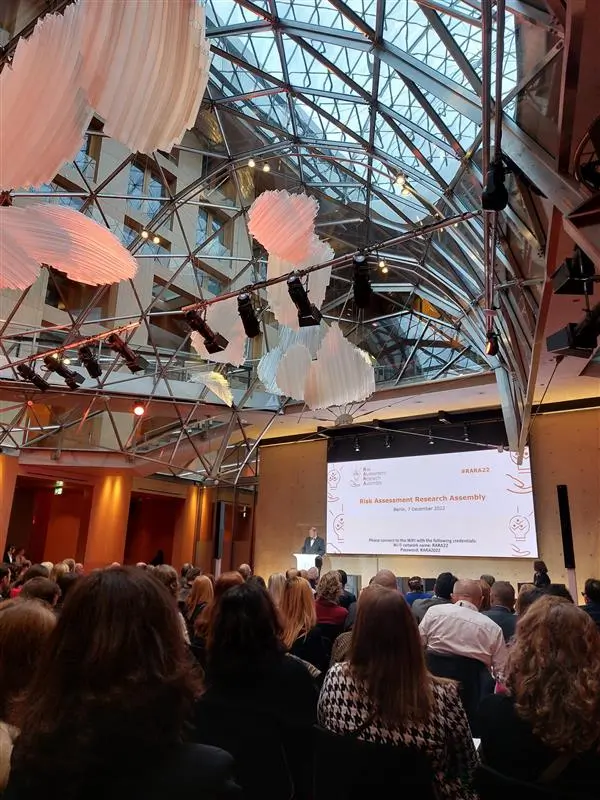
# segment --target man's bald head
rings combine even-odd
[[[455,603],[462,600],[470,602],[479,608],[480,608],[483,597],[482,589],[480,581],[472,580],[457,580],[453,587],[452,600]]]
[[[378,585],[388,589],[397,589],[397,579],[393,572],[387,569],[381,569],[371,580],[369,585]]]

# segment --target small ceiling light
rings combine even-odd
[[[41,391],[45,391],[50,388],[50,384],[34,371],[34,370],[29,364],[21,364],[15,367],[21,378],[30,382]]]
[[[360,442],[358,436],[357,436],[355,437],[354,438],[354,451],[356,452],[360,452]]]
[[[70,366],[71,362],[70,358],[63,358],[62,361],[63,364],[68,366],[69,364]]]
[[[118,334],[112,332],[105,340],[110,349],[119,354],[124,361],[128,369],[133,373],[144,371],[149,367],[148,362],[141,356],[134,353]]]
[[[161,241],[159,236],[157,235],[155,235],[152,240],[154,244],[158,245]]]
[[[287,282],[288,292],[290,297],[297,309],[299,327],[303,327],[316,326],[320,324],[322,317],[320,312],[315,305],[311,303],[305,288],[298,274],[294,273],[289,276]]]
[[[361,252],[353,255],[353,290],[354,302],[357,308],[364,309],[368,307],[372,296],[372,289],[369,275],[370,271],[368,261],[366,255]]]
[[[428,435],[429,437],[428,444],[432,446],[436,444],[435,443],[434,438],[433,438],[431,429],[429,429]]]
[[[46,356],[43,360],[45,365],[48,370],[54,372],[62,377],[69,389],[72,391],[76,390],[80,385],[84,383],[84,377],[80,374],[70,370],[68,368],[55,354],[51,356]]]
[[[270,166],[268,163],[264,163],[262,168],[263,172],[267,172],[266,173],[270,172]]]
[[[401,192],[402,195],[407,196],[411,194],[411,190],[408,185],[404,185]]]
[[[251,295],[246,293],[242,293],[238,297],[237,301],[239,314],[246,334],[249,338],[254,338],[260,335],[260,324],[253,305]]]
[[[256,166],[256,163],[254,159],[252,158],[251,157],[248,161],[248,167],[253,168]]]
[[[191,329],[200,333],[203,339],[204,345],[208,353],[212,354],[224,351],[230,342],[218,332],[213,332],[199,312],[194,310],[189,310],[185,315],[187,322]]]
[[[468,442],[470,441],[468,427],[465,423],[464,427],[463,440],[463,441]]]
[[[392,437],[390,434],[386,434],[384,442],[384,447],[387,449],[391,449]]]
[[[395,185],[401,188],[406,184],[406,178],[404,174],[402,173],[398,173],[395,180]]]
[[[499,351],[499,343],[497,334],[493,331],[489,331],[486,336],[485,353],[488,356],[496,356]]]
[[[389,270],[388,268],[384,263],[384,265],[381,269],[382,274],[388,274]]]
[[[90,346],[82,346],[78,352],[80,361],[90,376],[91,377],[97,379],[102,375],[102,371],[95,353]]]
[[[140,417],[144,415],[145,413],[145,406],[141,403],[139,402],[134,404],[132,408],[132,413],[136,416]]]
[[[148,239],[150,235],[148,231],[146,230],[142,230],[141,234],[141,238],[145,239],[146,240]]]

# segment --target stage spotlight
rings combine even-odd
[[[102,373],[102,369],[100,366],[94,351],[88,346],[82,346],[79,350],[79,359],[91,378],[98,379]]]
[[[248,161],[248,167],[253,168],[256,166],[256,163],[254,159],[252,158],[251,157]]]
[[[392,441],[392,437],[390,434],[386,434],[384,442],[384,446],[387,450],[391,448]]]
[[[21,378],[30,382],[41,391],[45,391],[50,388],[50,384],[35,372],[33,368],[27,364],[21,364],[16,367],[16,369]]]
[[[508,204],[508,192],[505,185],[505,168],[500,160],[490,167],[487,173],[485,186],[482,193],[482,209],[488,211],[500,211],[505,209]]]
[[[395,180],[395,185],[401,188],[405,185],[406,181],[406,176],[402,173],[398,173]]]
[[[354,438],[354,451],[356,452],[360,452],[360,442],[358,436],[357,436],[355,437]]]
[[[465,423],[464,428],[463,437],[463,441],[468,442],[470,441],[468,427]]]
[[[300,327],[305,327],[316,326],[320,324],[322,317],[320,312],[315,305],[311,303],[305,288],[300,278],[297,274],[291,274],[287,281],[288,292],[290,297],[298,311],[298,321]]]
[[[597,347],[597,338],[600,331],[600,304],[597,304],[594,308],[587,312],[583,321],[578,324],[571,323],[545,339],[548,352],[561,356],[574,356],[588,359]]]
[[[251,295],[244,293],[239,295],[237,300],[238,306],[238,310],[246,335],[250,338],[254,338],[260,335],[260,324],[253,306]]]
[[[486,335],[485,355],[490,356],[496,356],[499,351],[499,342],[497,334],[493,331],[489,331]]]
[[[217,332],[212,331],[200,313],[194,310],[189,310],[185,315],[187,322],[191,329],[197,332],[202,336],[205,348],[209,354],[213,354],[224,351],[230,342],[227,339]]]
[[[451,415],[446,412],[442,410],[438,412],[438,421],[442,424],[447,425],[451,425],[452,421]]]
[[[80,385],[84,383],[84,377],[80,374],[71,370],[55,355],[51,356],[46,356],[43,360],[47,369],[59,375],[65,382],[68,388],[72,391],[76,390]]]
[[[434,438],[433,438],[431,429],[429,429],[428,436],[429,436],[428,443],[428,444],[432,446],[436,444],[435,443]]]
[[[370,279],[370,270],[367,257],[364,253],[360,252],[353,256],[353,290],[354,302],[357,308],[362,309],[366,309],[369,305],[372,295],[372,289]]]
[[[118,334],[112,333],[105,340],[110,349],[119,354],[122,358],[129,370],[134,373],[145,371],[149,366],[148,362],[141,356],[134,353]]]
[[[572,257],[565,260],[551,276],[554,294],[579,295],[593,294],[593,278],[595,274],[594,262],[577,246]]]
[[[139,402],[134,404],[132,408],[132,413],[136,416],[140,417],[144,415],[145,413],[145,406],[141,403]]]

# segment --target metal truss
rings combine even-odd
[[[373,356],[381,389],[495,370],[509,432],[518,437],[519,404],[526,382],[539,297],[528,259],[532,248],[541,249],[543,229],[520,211],[520,197],[491,223],[476,213],[484,170],[481,159],[482,123],[495,108],[508,148],[516,149],[519,126],[498,108],[507,109],[549,63],[550,55],[528,75],[521,74],[515,44],[515,18],[551,28],[554,20],[528,2],[506,0],[502,93],[494,105],[480,56],[487,2],[452,0],[294,0],[207,0],[206,13],[213,58],[209,87],[193,133],[173,152],[175,158],[193,155],[203,167],[187,182],[172,179],[165,153],[142,159],[129,153],[100,177],[91,153],[102,151],[107,140],[99,125],[90,130],[83,151],[52,183],[34,192],[13,192],[12,203],[37,199],[71,205],[114,231],[139,260],[141,273],[155,283],[150,296],[138,279],[128,282],[126,308],[103,286],[79,296],[59,274],[49,269],[46,303],[63,312],[64,321],[39,320],[32,325],[23,317],[34,290],[4,297],[0,334],[0,446],[19,448],[32,465],[58,456],[65,467],[82,464],[81,450],[98,464],[127,466],[139,474],[165,473],[196,480],[235,482],[252,477],[258,445],[288,401],[267,393],[256,378],[256,354],[241,369],[220,365],[215,370],[228,378],[235,398],[231,409],[219,402],[202,381],[212,368],[190,349],[190,334],[181,322],[182,308],[263,281],[266,255],[247,234],[242,246],[224,247],[260,190],[276,188],[312,193],[321,203],[316,228],[337,253],[324,308],[325,319],[339,322],[347,336]],[[96,338],[104,375],[67,394],[56,383],[43,395],[19,380],[14,365],[56,350],[77,368],[79,342]],[[365,248],[373,255],[375,299],[367,314],[353,307],[351,285],[351,254]],[[143,376],[130,374],[102,341],[108,331],[122,328],[124,340],[150,364]],[[486,310],[496,300],[502,351],[498,358],[485,358]],[[275,324],[263,298],[264,346],[269,350]],[[203,236],[190,237],[189,219],[202,211],[207,221]],[[140,398],[148,412],[131,423],[130,406]],[[9,59],[21,32],[15,32],[1,58]],[[110,215],[117,202],[126,206],[118,220]],[[435,227],[436,222],[457,217],[456,225]],[[136,182],[136,170],[146,170],[141,188]],[[175,253],[163,245],[176,237]],[[493,289],[509,282],[511,292]]]

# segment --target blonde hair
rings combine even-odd
[[[286,576],[282,573],[273,573],[268,580],[268,590],[275,605],[279,607],[282,597],[286,581]]]
[[[197,606],[202,603],[206,604],[212,601],[214,594],[213,585],[211,579],[206,575],[198,575],[192,583],[191,590],[186,600],[186,605],[188,613],[192,613]]]
[[[309,583],[304,578],[294,577],[286,580],[279,608],[283,626],[283,641],[288,650],[300,635],[308,633],[316,624],[316,612],[312,590]]]
[[[317,598],[333,602],[337,602],[342,592],[342,587],[339,574],[335,569],[322,575],[317,586],[316,593]]]
[[[64,562],[59,562],[54,565],[51,571],[50,576],[51,580],[57,582],[57,579],[70,572],[69,566]]]
[[[519,717],[529,723],[534,733],[544,744],[558,752],[573,754],[586,752],[593,746],[598,749],[598,729],[600,717],[600,632],[588,614],[564,598],[545,596],[538,599],[518,621],[515,641],[509,653],[506,670],[508,687],[515,701],[515,708]]]

